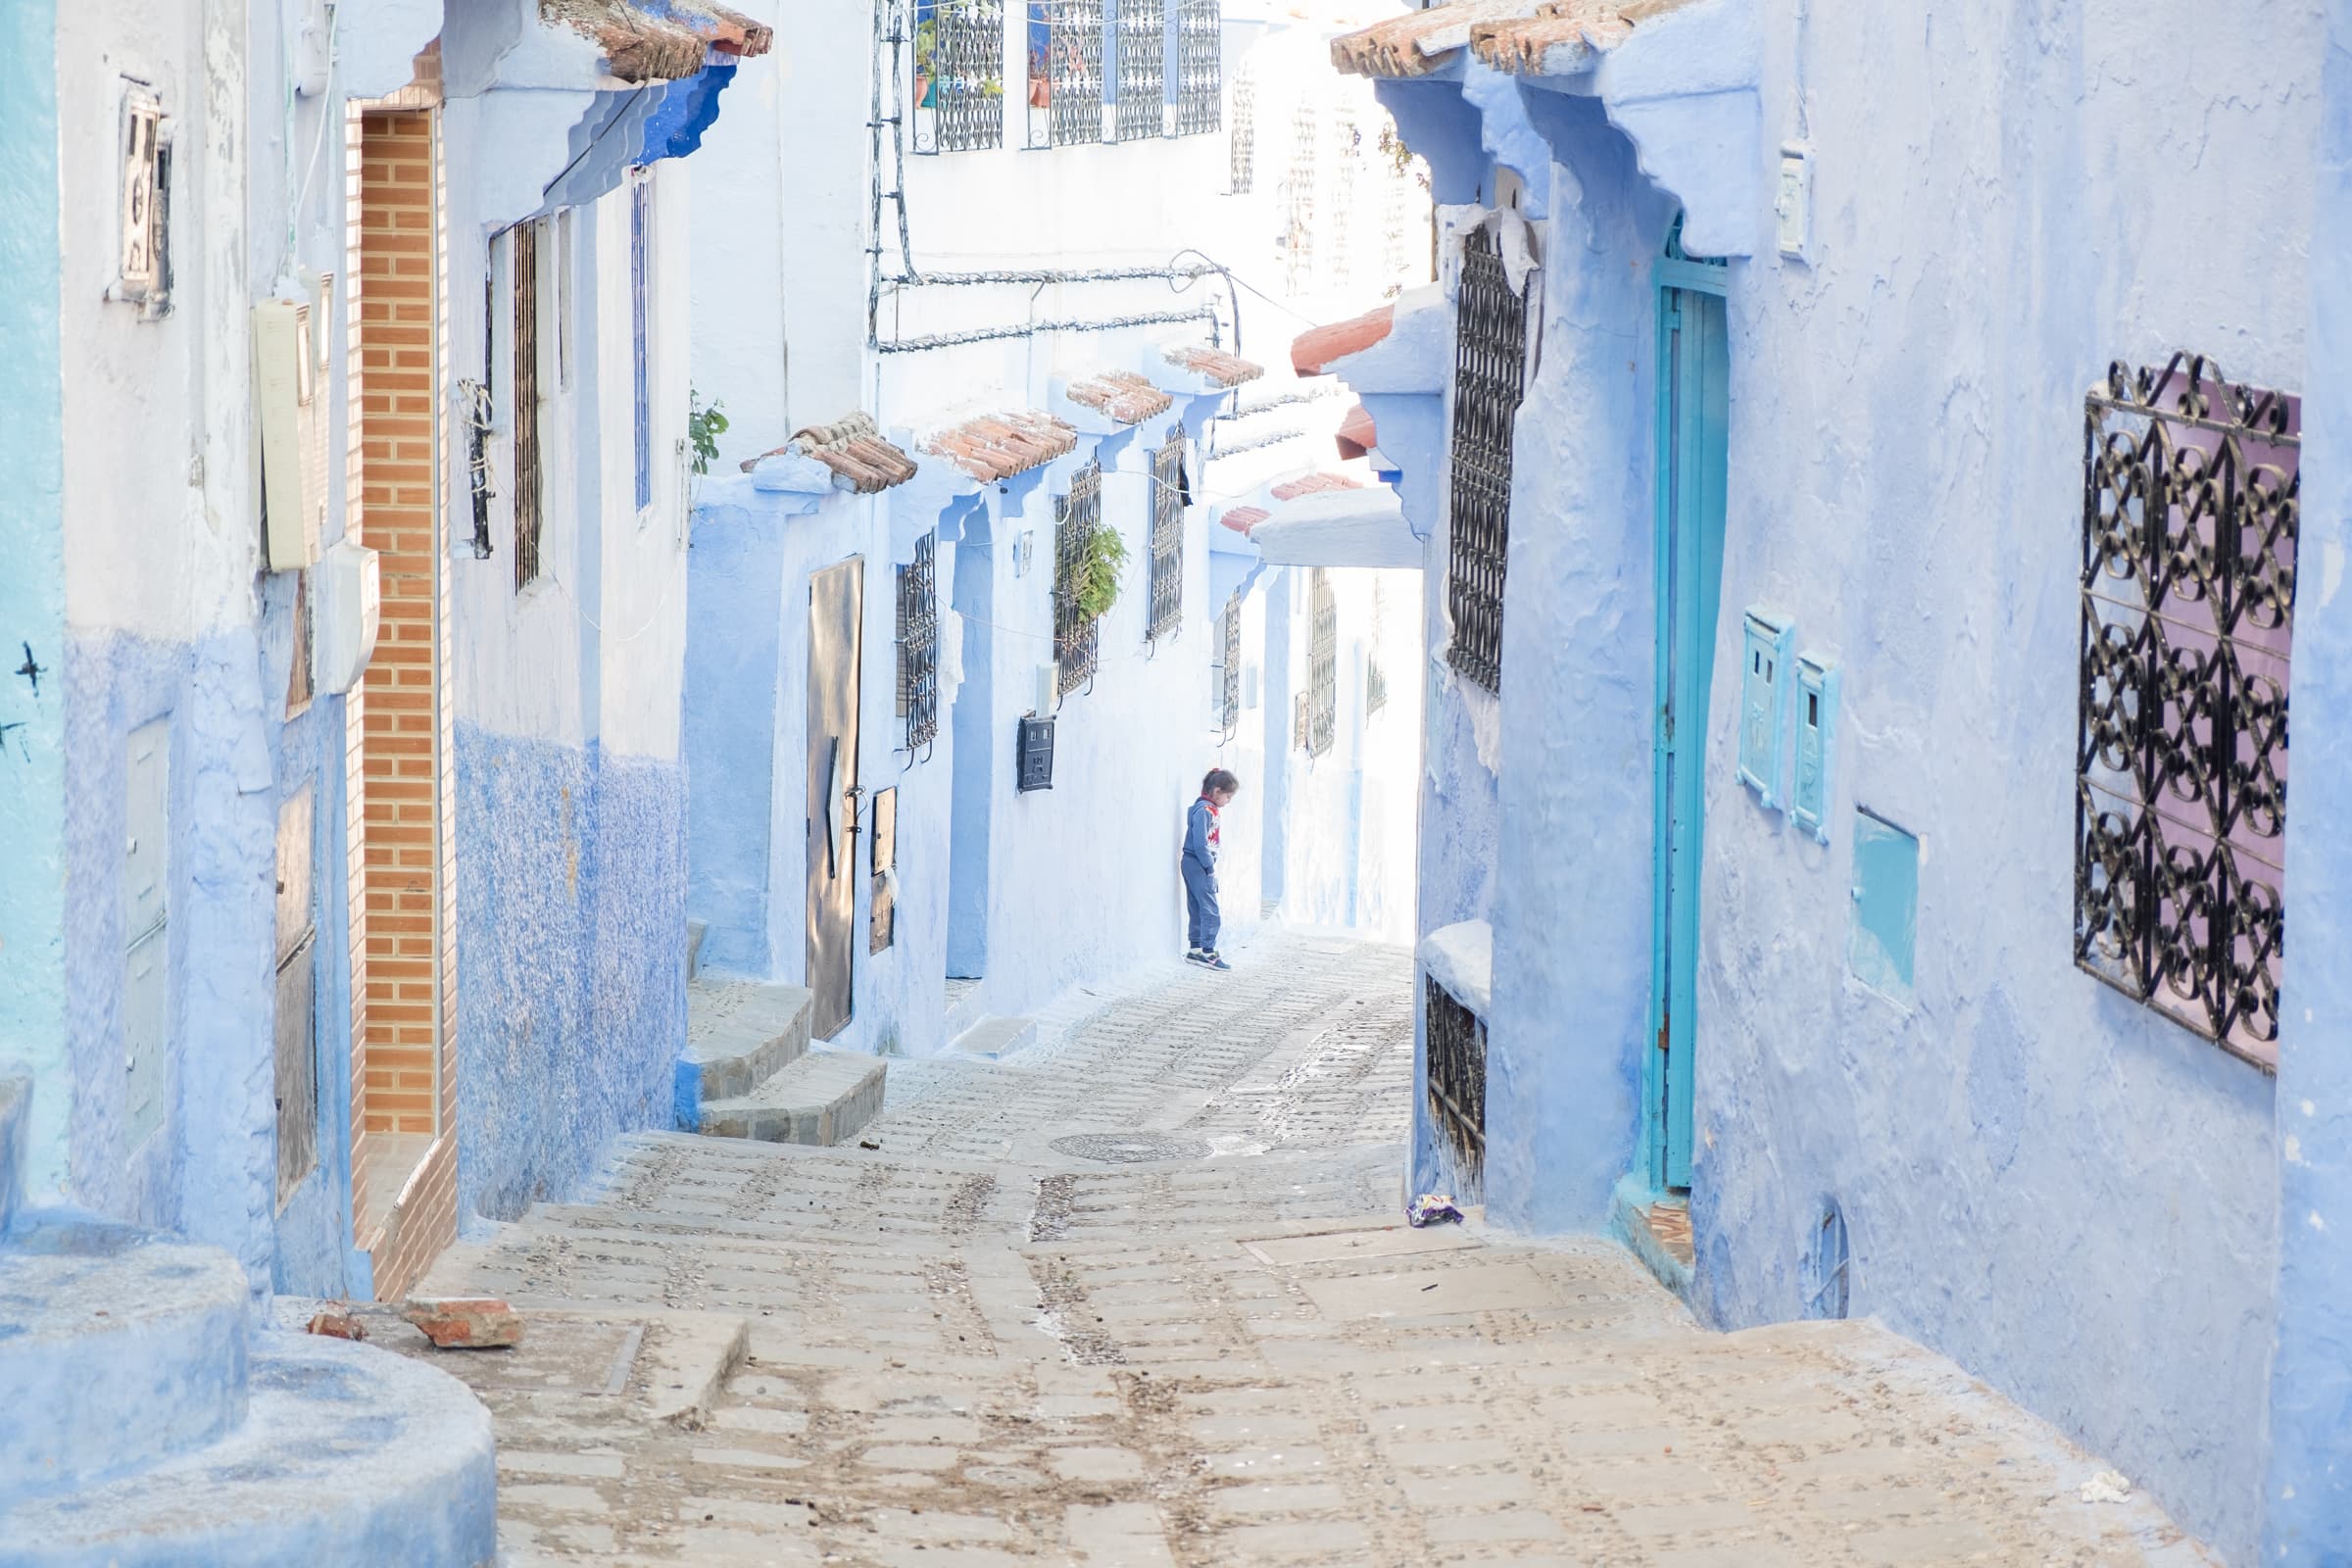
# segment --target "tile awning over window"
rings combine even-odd
[[[766,54],[772,45],[771,27],[708,0],[648,0],[641,5],[621,0],[539,0],[540,19],[547,24],[564,26],[596,42],[605,53],[612,75],[627,83],[679,80],[699,74],[713,52],[721,56],[754,57]]]
[[[1383,305],[1355,318],[1310,329],[1295,338],[1292,349],[1293,369],[1301,376],[1322,374],[1335,362],[1373,346],[1389,337],[1395,322],[1395,305]]]
[[[1266,521],[1270,514],[1267,509],[1246,506],[1227,510],[1220,514],[1218,519],[1225,527],[1247,536],[1257,525]]]
[[[1235,387],[1264,375],[1263,367],[1218,349],[1202,346],[1190,346],[1169,351],[1166,357],[1168,363],[1201,375],[1225,387]]]
[[[1274,500],[1286,502],[1309,495],[1340,490],[1351,490],[1364,488],[1360,482],[1346,475],[1328,472],[1316,472],[1272,486],[1270,493]]]
[[[1451,0],[1336,37],[1331,46],[1333,64],[1344,73],[1378,78],[1406,78],[1426,75],[1444,67],[1458,51],[1469,49],[1492,68],[1525,74],[1571,72],[1586,69],[1594,54],[1617,46],[1639,23],[1684,4],[1688,0]]]
[[[1133,425],[1170,410],[1174,398],[1135,371],[1111,370],[1069,384],[1065,394],[1073,403],[1121,423]]]
[[[1032,410],[978,416],[934,434],[920,443],[921,451],[951,459],[972,476],[985,480],[1004,479],[1039,466],[1076,449],[1077,429],[1050,415]]]
[[[1377,427],[1374,417],[1361,402],[1353,406],[1344,417],[1335,434],[1336,443],[1342,460],[1351,460],[1366,457],[1377,444]]]
[[[857,493],[873,494],[912,479],[917,467],[908,454],[882,437],[871,416],[858,411],[829,424],[809,427],[796,433],[786,445],[741,464],[742,471],[751,472],[764,458],[780,456],[806,457],[820,463]]]

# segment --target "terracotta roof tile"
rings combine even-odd
[[[1069,385],[1066,394],[1070,401],[1124,424],[1135,424],[1167,411],[1173,404],[1173,397],[1137,372],[1114,369]]]
[[[1214,348],[1202,346],[1190,346],[1169,351],[1166,357],[1169,363],[1202,375],[1226,387],[1234,387],[1264,376],[1263,367]]]
[[[797,432],[786,445],[741,464],[742,470],[751,472],[763,458],[785,455],[814,458],[858,493],[871,494],[894,487],[915,476],[916,466],[906,453],[881,436],[871,416],[858,411],[828,425],[814,426]]]
[[[1309,329],[1296,338],[1292,348],[1293,368],[1300,375],[1321,374],[1332,363],[1361,351],[1385,339],[1393,328],[1396,306],[1388,303],[1353,318]]]
[[[1541,0],[1453,0],[1413,12],[1336,37],[1330,46],[1333,63],[1343,73],[1375,77],[1409,77],[1427,74],[1442,65],[1446,56],[1468,45],[1470,28],[1479,22],[1499,22],[1532,17],[1541,10]]]
[[[1676,8],[1688,0],[1546,0],[1535,17],[1523,20],[1478,23],[1472,26],[1470,47],[1481,62],[1500,72],[1525,74],[1567,74],[1590,68],[1596,55],[1613,49],[1630,37],[1639,23]]]
[[[920,443],[921,451],[952,459],[975,477],[987,480],[1004,479],[1043,465],[1075,449],[1078,434],[1072,426],[1045,413],[1022,411],[980,416],[936,433]]]
[[[1221,514],[1219,519],[1225,527],[1246,535],[1253,528],[1267,519],[1270,514],[1266,509],[1251,507],[1242,507],[1228,510]]]
[[[666,0],[662,15],[620,0],[539,0],[540,17],[545,24],[566,26],[597,43],[605,53],[612,75],[631,83],[683,79],[701,73],[711,51],[739,57],[765,54],[773,41],[771,28],[721,6],[701,0]]]
[[[1364,488],[1360,482],[1346,475],[1328,472],[1316,472],[1274,486],[1270,492],[1274,500],[1287,502],[1307,495],[1338,490],[1351,490]]]
[[[1357,403],[1346,415],[1336,432],[1338,450],[1344,461],[1364,457],[1377,443],[1376,421],[1363,404]]]

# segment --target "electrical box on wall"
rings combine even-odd
[[[297,570],[318,561],[326,496],[323,412],[318,395],[319,381],[311,304],[271,299],[255,306],[253,314],[255,426],[258,447],[265,562],[270,571]]]
[[[1773,809],[1781,807],[1783,714],[1791,681],[1788,666],[1794,632],[1794,623],[1753,606],[1744,613],[1738,765],[1740,780],[1756,792],[1762,805]]]
[[[1830,838],[1827,809],[1830,796],[1839,691],[1839,674],[1835,664],[1824,655],[1808,652],[1796,657],[1795,736],[1794,773],[1790,808],[1791,818],[1825,844]]]
[[[359,683],[376,646],[380,623],[380,572],[377,553],[345,539],[324,553],[315,577],[317,592],[315,638],[316,691],[332,694],[346,693]]]
[[[1801,143],[1787,143],[1782,146],[1775,200],[1777,246],[1781,256],[1809,262],[1810,222],[1813,170],[1811,147]]]
[[[1053,789],[1055,732],[1055,719],[1032,714],[1019,719],[1017,743],[1017,792],[1025,792]]]

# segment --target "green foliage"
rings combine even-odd
[[[689,438],[694,455],[692,466],[696,475],[707,475],[710,465],[718,456],[717,438],[729,428],[729,421],[723,412],[723,400],[713,400],[707,408],[701,404],[699,391],[690,392]]]
[[[1077,582],[1077,603],[1080,610],[1089,619],[1099,619],[1116,603],[1120,588],[1120,574],[1128,556],[1126,542],[1114,527],[1099,524],[1089,536]]]

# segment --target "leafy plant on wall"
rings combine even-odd
[[[688,422],[689,441],[693,452],[692,468],[696,476],[707,475],[710,465],[718,456],[717,438],[729,429],[729,421],[723,413],[723,400],[714,399],[707,408],[702,405],[699,390],[690,392],[690,411]]]
[[[1089,619],[1100,619],[1116,603],[1120,589],[1120,577],[1128,553],[1125,541],[1113,526],[1099,524],[1090,533],[1078,580],[1077,603],[1082,613]]]

